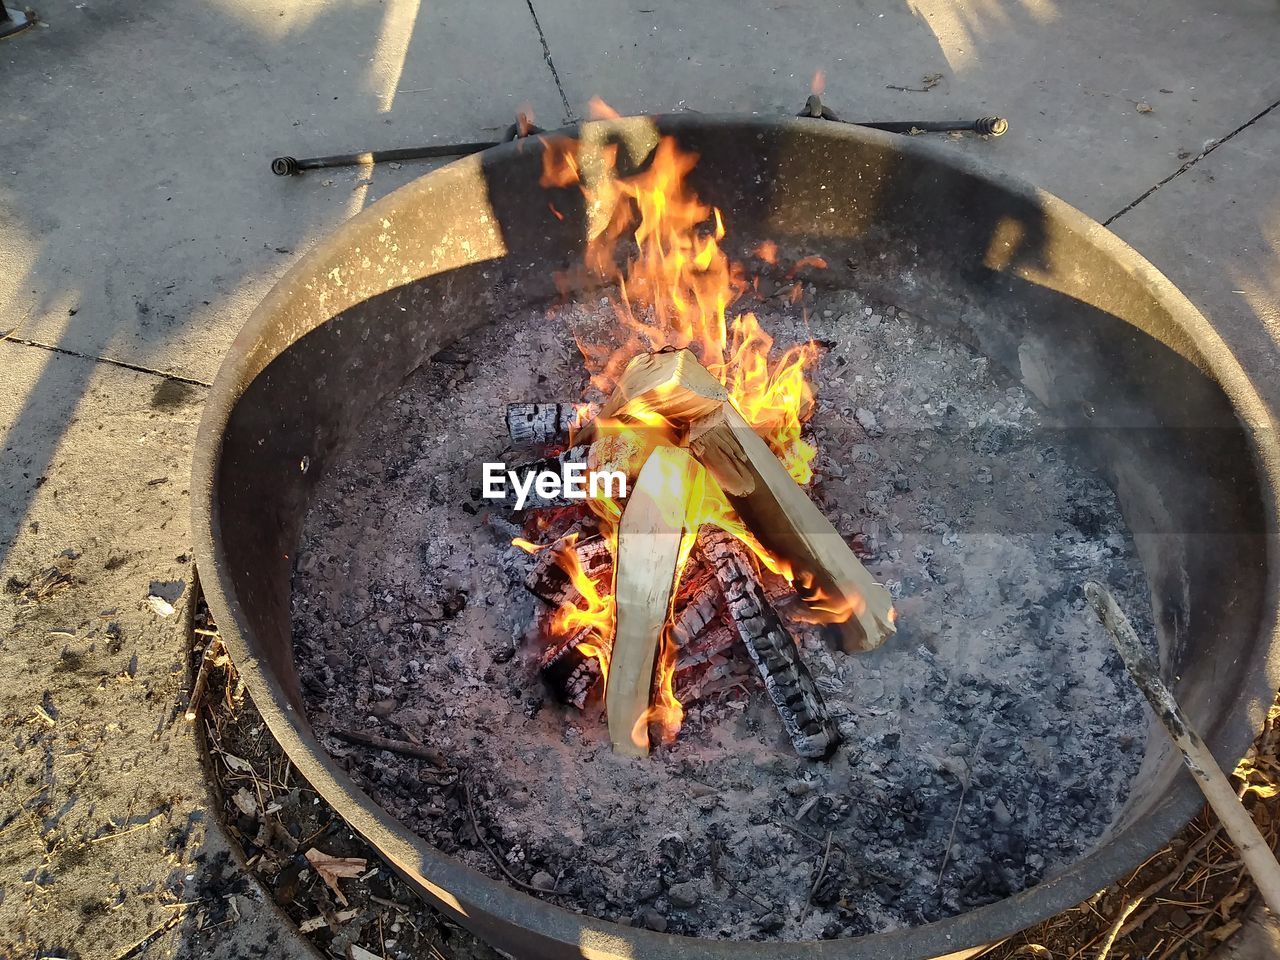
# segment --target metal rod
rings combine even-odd
[[[288,156],[276,157],[271,164],[272,172],[279,176],[291,176],[306,170],[372,164],[384,162],[469,155],[499,145],[500,141],[481,141],[372,151],[299,159]]]
[[[913,131],[930,132],[972,132],[994,137],[1002,136],[1008,129],[1008,121],[1001,117],[985,117],[974,120],[934,121],[851,121],[842,119],[823,103],[819,95],[812,94],[807,98],[805,106],[798,116],[852,124],[891,132],[908,134]]]
[[[1003,135],[1008,130],[1008,120],[1000,117],[985,117],[973,120],[935,121],[847,121],[858,125],[895,133],[910,133],[913,129],[926,132],[936,132],[969,131],[996,137]]]

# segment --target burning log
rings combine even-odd
[[[530,592],[554,607],[576,602],[580,595],[563,566],[558,560],[558,555],[563,548],[573,550],[584,573],[598,583],[607,580],[610,574],[612,559],[607,542],[598,534],[583,536],[576,530],[567,536],[540,551],[525,580],[525,586]]]
[[[533,446],[549,446],[568,440],[570,432],[579,428],[598,413],[598,404],[557,402],[545,403],[526,403],[509,403],[506,408],[506,423],[509,437],[514,444]]]
[[[828,520],[790,476],[764,442],[730,404],[690,425],[690,448],[716,479],[742,520],[770,553],[788,562],[794,576],[793,583],[801,599],[823,619],[838,624],[845,651],[875,649],[894,631],[892,601],[888,591],[875,582]]]
[[[739,540],[717,528],[705,527],[699,536],[698,549],[714,571],[725,597],[732,622],[764,681],[767,692],[774,703],[797,753],[806,758],[821,759],[829,755],[840,740],[838,729],[828,713],[820,693],[800,656],[795,642],[766,598],[748,551]]]
[[[616,626],[606,687],[606,712],[611,743],[616,752],[632,756],[646,756],[649,745],[648,725],[655,658],[671,603],[691,489],[692,462],[685,451],[672,447],[657,447],[646,461],[629,496],[619,524],[614,583]]]
[[[717,410],[730,399],[724,388],[698,361],[691,351],[683,349],[639,354],[631,360],[608,399],[601,407],[596,417],[583,428],[578,437],[579,443],[591,443],[599,434],[599,425],[613,419],[648,413],[657,413],[679,428]]]
[[[659,413],[684,434],[684,442],[722,488],[733,508],[766,549],[790,567],[798,595],[819,618],[838,624],[845,650],[867,650],[880,646],[894,630],[892,602],[887,590],[875,583],[849,547],[766,444],[732,405],[724,388],[687,349],[638,355],[630,362],[598,417],[578,435],[583,443],[592,441],[599,419],[626,414],[629,410]]]

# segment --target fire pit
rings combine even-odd
[[[1260,705],[1269,699],[1273,616],[1266,524],[1273,515],[1271,438],[1258,399],[1206,323],[1133,251],[1056,201],[966,170],[926,145],[805,121],[635,119],[583,125],[572,142],[572,180],[557,159],[563,143],[526,141],[462,161],[411,184],[357,218],[305,259],[274,290],[232,348],[205,415],[196,459],[197,544],[212,607],[276,736],[311,782],[432,899],[484,936],[522,956],[799,955],[931,957],[994,940],[1091,894],[1156,850],[1199,800],[1160,739],[1143,740],[1146,727],[1116,668],[1068,615],[1078,599],[1072,577],[1101,570],[1154,626],[1180,695],[1224,759],[1247,743]],[[818,409],[781,403],[786,416],[761,415],[752,399],[782,379],[788,354],[761,350],[764,379],[744,394],[741,350],[728,359],[689,328],[663,326],[652,273],[603,275],[597,242],[612,229],[615,207],[600,200],[642,182],[668,148],[686,164],[688,195],[707,205],[689,223],[692,294],[721,256],[733,286],[739,347],[744,302],[805,352]],[[477,479],[488,403],[500,433],[506,401],[566,402],[507,410],[514,438],[586,445],[620,439],[645,449],[622,473],[635,484],[618,517],[565,508],[507,527],[492,506],[451,491]],[[591,903],[599,871],[525,871],[526,844],[488,844],[531,818],[588,816],[620,796],[649,792],[658,805],[628,844],[652,843],[650,890],[632,876]],[[454,505],[459,523],[430,534],[419,529],[426,576],[454,580],[408,593],[422,614],[391,620],[391,593],[345,599],[335,558],[360,552],[323,528],[380,535],[389,528],[369,517],[396,489]],[[370,767],[338,741],[391,715],[394,728],[430,742],[433,729],[466,770],[443,794],[429,772],[406,788],[404,766]],[[1000,798],[998,765],[1028,749],[1042,785],[1029,803],[1045,834],[1077,829],[1076,847],[1063,834],[1057,863],[1007,822],[1029,814]],[[521,764],[582,763],[553,811],[550,793],[483,779],[486,755]],[[773,910],[746,886],[733,858],[795,856],[766,898],[800,885],[795,909]],[[555,625],[484,586],[514,575],[577,615]],[[725,495],[699,496],[677,517],[641,506],[675,473]],[[449,406],[457,422],[457,462],[415,451]],[[473,555],[495,556],[512,538],[535,552],[514,551],[467,578],[457,534],[489,536]],[[599,354],[590,335],[625,313],[644,336]],[[936,727],[964,715],[958,739],[932,746],[899,717],[927,713]],[[602,536],[617,572],[587,584],[588,540]],[[660,835],[663,817],[718,825],[708,838]],[[570,327],[594,366],[575,381],[565,363]],[[669,701],[694,706],[675,745],[644,753],[676,728]],[[568,278],[576,302],[548,322],[572,268],[595,264],[594,278]],[[523,366],[528,393],[482,397]],[[812,454],[796,456],[814,430],[820,482],[803,487]],[[1055,542],[1045,553],[1000,554],[1011,542]],[[444,824],[470,822],[475,841],[461,848]],[[729,503],[737,526],[691,504]],[[697,935],[672,936],[597,919],[589,914]],[[590,623],[593,590],[606,611],[615,598],[620,612]],[[440,659],[399,663],[408,648],[440,651]],[[619,874],[640,861],[598,849]],[[986,611],[981,642],[947,633],[975,625]],[[538,671],[563,701],[544,708]],[[1003,850],[973,832],[989,817]],[[1035,530],[1036,517],[1068,518],[1064,529]],[[405,376],[435,354],[378,419]],[[1079,766],[1114,751],[1082,784]],[[530,627],[534,639],[511,644],[511,629]],[[391,566],[372,571],[367,583],[377,591]],[[1007,497],[1016,472],[1025,503]]]

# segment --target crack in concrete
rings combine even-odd
[[[1223,137],[1214,141],[1206,148],[1186,162],[1174,172],[1157,183],[1102,223],[1108,227],[1119,218],[1133,209],[1163,186],[1185,173],[1215,150],[1264,117],[1273,110],[1280,106],[1280,99],[1268,106]]]
[[[43,342],[10,335],[6,337],[0,337],[0,343],[12,343],[89,361],[95,363],[101,363],[169,380],[206,388],[211,387],[210,383],[193,378],[108,357],[90,355]]]
[[[542,47],[544,60],[549,68],[556,86],[565,111],[565,123],[577,122],[578,118],[575,114],[553,60],[546,37],[534,7],[532,0],[525,0],[530,13]]]

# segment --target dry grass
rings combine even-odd
[[[346,956],[364,950],[376,957],[406,960],[496,960],[498,954],[416,897],[363,839],[353,833],[297,772],[268,731],[238,678],[203,603],[196,617],[196,635],[206,649],[193,651],[195,674],[205,673],[201,697],[192,696],[192,720],[207,752],[207,764],[224,830],[239,847],[248,869],[298,926],[300,933],[325,955]],[[368,869],[341,881],[341,899],[309,860],[321,855],[343,863],[367,862]],[[194,921],[196,936],[213,918],[196,917]]]

